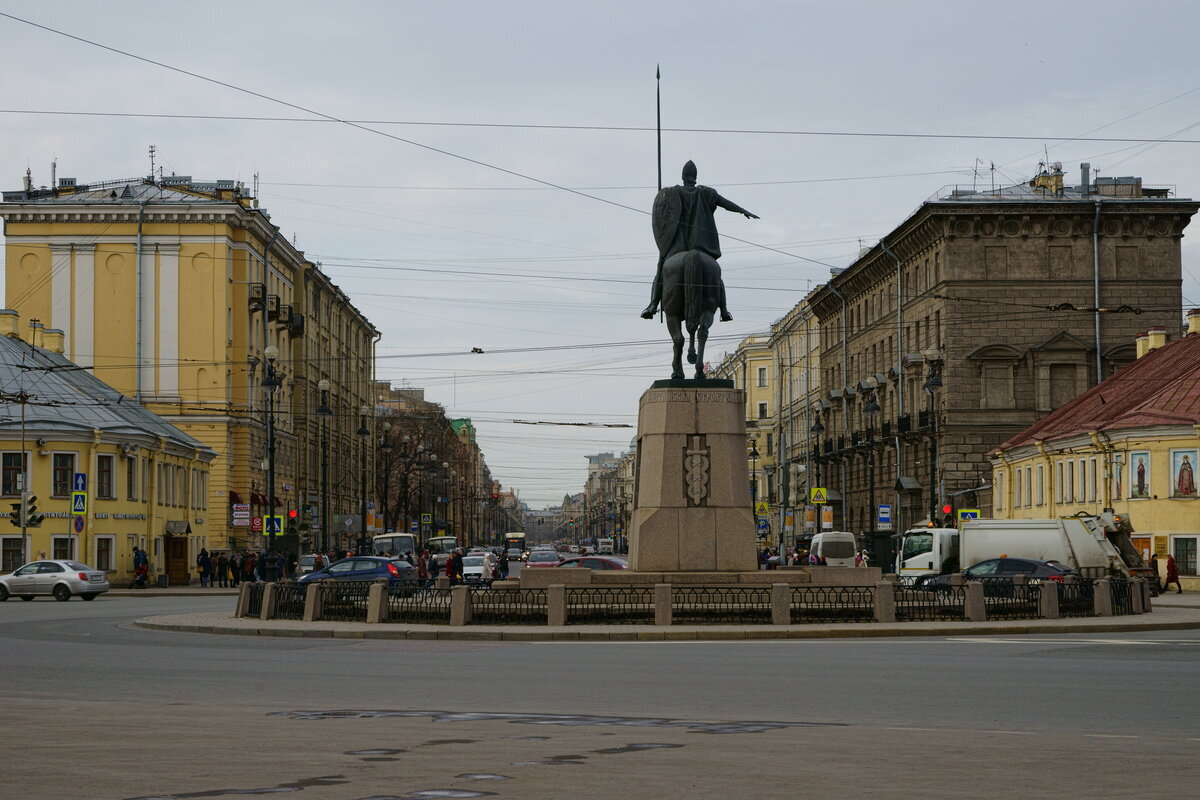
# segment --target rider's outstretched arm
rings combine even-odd
[[[755,219],[759,219],[759,217],[736,204],[728,200],[717,193],[716,196],[716,204],[720,207],[732,212],[742,214],[748,218]]]

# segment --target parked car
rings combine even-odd
[[[301,575],[309,573],[317,569],[322,568],[330,563],[329,558],[321,554],[307,554],[299,557],[297,564],[296,572]],[[321,560],[321,566],[317,567],[317,562],[318,556]]]
[[[53,596],[56,600],[67,601],[76,594],[86,601],[93,600],[97,596],[108,591],[110,587],[105,572],[94,569],[80,562],[71,560],[42,560],[23,565],[9,575],[0,577],[0,601],[4,601],[11,595],[19,596],[23,601],[29,601],[39,595]]]
[[[328,579],[340,581],[372,581],[378,579],[387,579],[392,587],[418,584],[416,568],[403,559],[372,556],[353,556],[335,562],[321,569],[309,572],[298,578],[298,582],[303,584]]]
[[[558,553],[553,550],[534,550],[529,553],[525,563],[526,567],[556,567],[560,562],[560,557]]]
[[[463,559],[463,581],[470,584],[490,585],[493,580],[497,559],[493,554],[485,552],[467,554]]]
[[[1007,592],[1011,595],[1011,579],[1024,574],[1032,582],[1062,582],[1067,575],[1078,575],[1075,571],[1057,561],[1044,561],[1035,559],[1002,557],[985,560],[963,571],[965,580],[982,581],[985,585],[985,594],[999,596]],[[917,585],[924,590],[947,592],[951,584],[951,575],[938,575],[926,579]]]
[[[628,569],[628,562],[621,558],[613,556],[600,556],[593,555],[568,558],[555,565],[561,567],[581,567],[594,570],[621,570]]]

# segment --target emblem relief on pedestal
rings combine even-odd
[[[709,476],[710,464],[709,451],[706,445],[705,437],[701,435],[692,435],[690,439],[690,444],[684,447],[684,484],[689,506],[697,506],[706,505],[709,491]]]

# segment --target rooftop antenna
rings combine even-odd
[[[58,157],[55,156],[51,163],[51,175],[50,186],[52,189],[56,187],[56,169],[57,163],[56,158]]]
[[[155,171],[155,166],[156,146],[152,144],[148,147],[150,163],[150,173],[149,173],[151,181],[154,181]]]
[[[991,190],[994,195],[995,189],[995,168],[994,161],[990,162],[991,184]]]

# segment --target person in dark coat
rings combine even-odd
[[[229,584],[228,580],[229,560],[227,554],[221,552],[216,561],[216,585],[223,588],[227,588]]]
[[[241,572],[242,566],[241,559],[236,551],[231,551],[229,555],[229,562],[230,584],[234,588],[238,587],[241,579]]]
[[[1168,555],[1166,566],[1166,577],[1162,587],[1163,591],[1167,591],[1173,582],[1177,588],[1177,593],[1182,593],[1182,588],[1180,582],[1179,573],[1177,565],[1173,555]]]
[[[201,587],[206,587],[210,586],[213,567],[212,560],[206,548],[202,548],[196,562],[197,567],[200,578],[200,583]]]
[[[1161,574],[1159,570],[1158,562],[1156,554],[1152,554],[1149,561],[1148,566],[1152,573],[1155,583],[1155,590],[1161,593],[1163,586],[1162,588]]]

